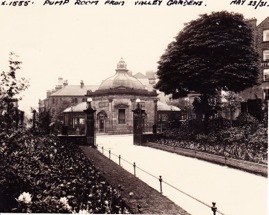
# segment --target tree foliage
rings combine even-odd
[[[224,90],[228,91],[239,92],[249,87],[253,86],[256,82],[258,74],[258,55],[254,47],[252,30],[241,14],[233,13],[224,11],[212,13],[211,15],[204,14],[197,19],[186,24],[184,28],[177,36],[174,41],[169,44],[165,52],[161,57],[159,62],[157,74],[160,80],[155,87],[166,94],[172,94],[174,98],[186,96],[189,92],[194,91],[203,94],[213,95],[219,90]]]
[[[213,96],[201,95],[201,96],[194,98],[193,105],[193,109],[197,116],[197,118],[202,118],[203,113],[207,118],[215,115],[213,114],[217,114],[220,109],[220,105],[217,97]],[[209,119],[205,119],[207,120]]]
[[[41,112],[40,112],[38,116],[38,128],[41,133],[45,134],[49,134],[50,133],[50,129],[51,117],[50,112],[49,110],[45,110]]]
[[[16,111],[18,111],[14,106],[14,102],[15,102],[21,99],[20,94],[22,92],[28,88],[28,81],[24,78],[18,78],[17,76],[17,72],[21,67],[22,62],[21,62],[16,59],[18,56],[14,53],[10,53],[9,58],[9,70],[7,71],[2,71],[0,75],[0,100],[1,122],[1,126],[6,123],[9,124],[16,120]]]

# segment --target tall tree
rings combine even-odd
[[[15,113],[19,111],[14,107],[14,102],[16,102],[21,99],[20,94],[23,91],[27,89],[28,85],[28,81],[24,78],[18,78],[16,73],[21,67],[22,62],[18,61],[17,58],[18,56],[13,53],[10,53],[9,58],[9,70],[7,71],[3,71],[0,75],[0,102],[1,120],[2,126],[5,124],[10,125],[18,116],[17,117]]]
[[[252,30],[242,15],[235,13],[229,13],[225,11],[215,12],[209,15],[205,14],[201,15],[198,19],[192,21],[186,24],[184,28],[177,36],[174,41],[169,44],[165,52],[160,59],[157,73],[159,80],[155,87],[166,94],[172,94],[174,98],[183,97],[192,91],[202,94],[205,100],[208,101],[207,97],[209,98],[217,92],[221,90],[239,92],[256,84],[258,73],[258,55],[255,49]]]

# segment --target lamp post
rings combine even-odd
[[[91,104],[92,100],[92,98],[88,98],[87,101],[87,109],[85,110],[84,111],[86,115],[86,124],[85,128],[86,140],[86,144],[89,146],[96,147],[96,143],[95,128],[95,114],[96,110],[93,109]]]
[[[142,110],[141,107],[140,103],[140,99],[136,99],[137,106],[135,110],[131,110],[133,111],[133,143],[136,145],[141,145],[142,143],[142,136],[143,124],[142,126],[143,121],[143,117],[145,113],[145,110]]]

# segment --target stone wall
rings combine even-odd
[[[97,132],[114,133],[133,133],[133,114],[132,110],[136,109],[136,102],[137,97],[133,95],[109,95],[107,96],[102,96],[94,97],[93,102],[93,108],[96,109],[96,128]],[[140,99],[141,108],[145,110],[146,114],[144,126],[145,128],[144,132],[152,131],[152,127],[154,123],[155,119],[155,105],[154,101],[155,97],[150,97],[142,96],[138,98]],[[125,109],[125,123],[119,123],[119,109]]]

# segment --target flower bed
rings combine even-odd
[[[129,213],[131,212],[121,197],[121,192],[108,184],[95,167],[84,155],[78,147],[71,144],[59,142],[55,137],[39,136],[34,136],[30,133],[21,130],[8,133],[0,132],[0,150],[1,154],[0,161],[0,169],[1,173],[0,180],[0,212],[53,213]]]
[[[243,116],[235,122],[233,127],[230,127],[230,122],[222,122],[212,121],[208,124],[207,134],[191,124],[194,122],[187,123],[178,128],[172,128],[168,129],[163,133],[162,138],[157,138],[155,142],[166,145],[183,148],[195,150],[228,157],[263,164],[268,164],[268,157],[267,122],[258,123],[260,122],[247,116]]]

